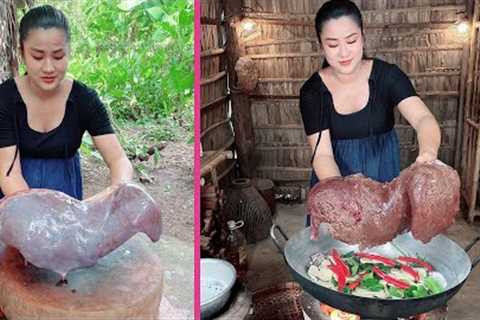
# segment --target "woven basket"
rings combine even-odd
[[[253,307],[253,313],[251,319],[258,320],[304,320],[300,298],[302,293],[301,287],[296,282],[288,282],[281,285],[271,287],[254,292],[252,297]]]

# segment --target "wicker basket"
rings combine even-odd
[[[252,297],[253,305],[253,313],[251,319],[258,320],[304,320],[300,298],[302,293],[301,287],[296,282],[288,282],[281,285],[271,287],[254,292]]]

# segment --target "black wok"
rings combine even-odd
[[[363,297],[346,294],[321,286],[310,280],[307,274],[307,266],[310,262],[310,257],[319,251],[327,255],[333,247],[342,253],[359,250],[357,246],[348,245],[332,238],[326,228],[322,226],[317,240],[310,240],[310,227],[295,234],[289,239],[277,225],[273,225],[271,229],[271,236],[276,246],[280,249],[295,280],[301,285],[304,290],[320,301],[344,311],[360,315],[364,319],[395,319],[401,317],[407,317],[430,311],[443,305],[459,291],[471,271],[480,261],[478,256],[472,263],[466,252],[478,241],[480,237],[476,238],[470,245],[463,249],[454,242],[443,235],[439,235],[432,239],[429,243],[425,244],[413,238],[410,232],[398,236],[392,241],[386,244],[372,248],[368,250],[387,256],[392,257],[403,255],[424,257],[446,279],[447,285],[442,293],[422,298],[399,299],[395,300]],[[283,247],[276,235],[276,229],[286,242]]]

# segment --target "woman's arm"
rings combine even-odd
[[[338,166],[334,159],[329,130],[323,130],[322,133],[321,138],[314,157],[312,165],[315,173],[319,179],[319,180],[335,176],[341,176]],[[315,133],[306,137],[310,146],[313,153],[318,139],[319,133]]]
[[[132,166],[118,140],[115,134],[104,134],[106,135],[92,136],[95,146],[100,153],[110,170],[111,180],[111,185],[113,185],[132,180],[133,172]]]
[[[29,188],[22,174],[20,162],[20,157],[18,153],[11,170],[8,176],[7,175],[8,170],[9,170],[15,155],[16,147],[15,145],[12,146],[4,147],[0,148],[0,187],[4,195],[6,196],[10,195],[19,191],[28,190]]]
[[[441,133],[440,128],[435,118],[428,108],[418,96],[412,96],[401,101],[398,105],[399,111],[416,131],[419,145],[419,154],[416,161],[420,163],[437,159],[439,149],[441,141]]]

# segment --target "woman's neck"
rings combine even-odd
[[[359,64],[357,66],[351,73],[347,74],[343,74],[335,72],[332,67],[332,77],[337,81],[344,84],[348,84],[357,82],[362,76],[363,74],[363,66],[365,65],[365,61],[361,60]]]
[[[53,90],[49,91],[43,90],[34,84],[30,77],[27,74],[24,79],[25,79],[25,83],[29,91],[36,97],[43,100],[48,100],[58,95],[58,93],[62,90],[62,86],[61,84],[56,88]]]

